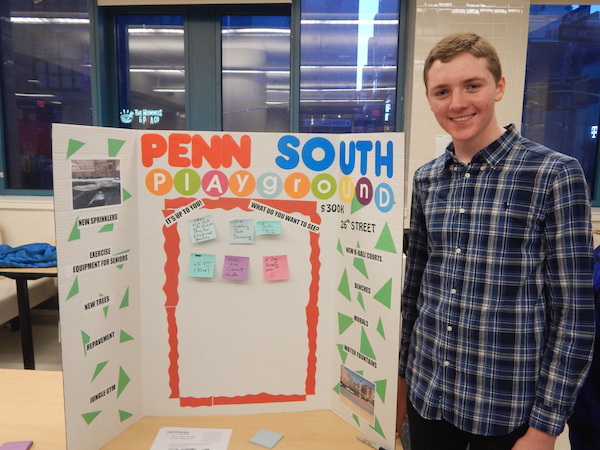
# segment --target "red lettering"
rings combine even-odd
[[[162,156],[166,153],[167,149],[167,143],[165,139],[161,135],[157,134],[143,134],[141,137],[141,141],[142,163],[144,167],[151,167],[154,159]]]
[[[170,166],[175,167],[190,167],[190,158],[182,156],[188,153],[189,149],[185,146],[193,141],[191,135],[180,133],[173,133],[169,135],[169,144],[168,161]]]

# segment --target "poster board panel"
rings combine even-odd
[[[110,141],[114,159],[117,143],[123,189],[120,203],[102,206],[107,216],[116,215],[110,234],[99,237],[87,232],[75,240],[70,239],[81,210],[62,188],[57,194],[57,223],[60,272],[75,264],[89,264],[95,251],[126,257],[128,263],[87,273],[84,284],[102,295],[113,287],[117,299],[126,288],[128,308],[108,308],[108,315],[83,317],[81,309],[72,308],[73,277],[59,276],[66,352],[70,352],[64,366],[68,415],[67,428],[72,448],[91,448],[108,435],[100,414],[88,403],[95,394],[106,405],[101,412],[115,410],[121,428],[145,415],[215,415],[331,409],[375,441],[392,448],[394,444],[402,242],[403,135],[398,133],[363,135],[311,135],[123,130],[61,125],[55,129],[55,179],[74,178],[74,160],[100,159]],[[81,373],[102,374],[106,359],[119,368],[123,381],[116,395],[98,394],[80,384]],[[106,346],[107,354],[80,351],[83,324],[91,337]],[[125,346],[105,344],[126,328]],[[120,408],[130,391],[131,404]]]

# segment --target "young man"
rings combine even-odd
[[[476,35],[468,33],[447,36],[432,49],[425,63],[424,74],[427,100],[438,122],[453,139],[444,154],[416,171],[414,179],[406,279],[402,300],[402,340],[399,369],[398,431],[408,413],[412,450],[492,449],[553,450],[556,436],[561,433],[587,371],[593,346],[594,322],[592,238],[589,197],[584,173],[576,160],[523,138],[513,125],[500,127],[495,114],[495,103],[503,98],[506,83],[496,51],[488,42]]]

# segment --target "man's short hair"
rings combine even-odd
[[[437,60],[446,63],[461,53],[467,52],[478,58],[482,57],[487,60],[488,67],[494,78],[496,83],[500,81],[502,74],[501,64],[497,53],[494,47],[486,40],[480,36],[474,33],[455,33],[445,37],[436,44],[431,50],[425,61],[423,77],[426,88],[428,73],[433,63]]]

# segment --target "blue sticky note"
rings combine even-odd
[[[251,443],[267,448],[273,448],[279,441],[283,436],[283,434],[277,432],[264,429],[259,430],[250,440]]]

